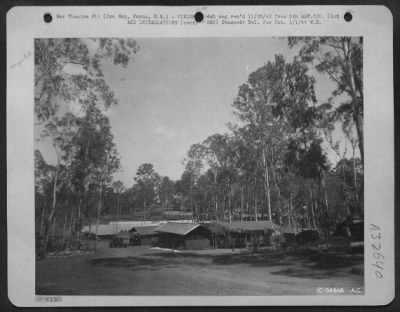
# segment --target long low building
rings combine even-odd
[[[132,222],[114,222],[107,224],[100,224],[96,230],[96,225],[87,226],[82,229],[82,232],[92,235],[96,235],[104,239],[110,238],[122,231],[129,231],[133,242],[140,238],[140,244],[151,245],[156,244],[161,247],[176,249],[204,249],[212,247],[219,248],[244,247],[249,245],[262,246],[270,246],[274,244],[274,239],[280,228],[279,226],[270,221],[261,221],[205,222],[200,224],[191,222],[168,222],[160,221],[159,224],[152,222],[130,221]]]
[[[89,235],[96,235],[102,238],[110,238],[114,235],[118,234],[121,230],[127,230],[126,228],[118,227],[112,224],[99,224],[98,227],[95,223],[95,225],[88,226],[84,226],[81,231],[83,233]]]
[[[181,223],[192,223],[192,220],[181,220],[169,221],[164,220],[160,221],[111,221],[106,224],[99,224],[97,229],[97,224],[87,225],[82,227],[81,232],[87,234],[93,235],[97,235],[104,238],[107,238],[117,234],[121,231],[129,231],[133,228],[150,227],[157,227],[168,222]]]
[[[214,222],[203,224],[212,232],[212,237],[211,241],[213,246],[219,248],[244,247],[250,244],[261,246],[268,246],[274,244],[273,240],[276,233],[280,228],[279,226],[270,221],[235,221],[231,222]]]
[[[159,226],[166,223],[170,222],[179,223],[193,223],[193,221],[188,219],[189,220],[169,220],[149,221],[110,221],[109,224],[113,224],[126,228],[152,226]]]

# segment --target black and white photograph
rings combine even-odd
[[[211,296],[272,295],[364,294],[364,162],[363,125],[363,37],[269,37],[235,38],[46,38],[34,39],[35,102],[34,107],[35,222],[36,295],[207,295]]]
[[[148,6],[14,7],[7,13],[7,278],[9,302],[18,307],[59,307],[298,306],[335,306],[388,305],[395,295],[394,156],[393,17],[385,6],[336,6]]]

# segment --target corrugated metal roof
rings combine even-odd
[[[117,233],[118,232],[114,225],[108,224],[99,224],[97,232],[97,235],[112,235]],[[87,233],[96,234],[96,225],[91,225],[90,230],[89,232],[89,226],[85,226],[82,228],[82,232]]]
[[[275,230],[280,228],[279,226],[270,221],[235,221],[231,222],[215,222],[219,225],[220,225],[229,231],[250,231]]]
[[[151,235],[159,234],[154,230],[156,229],[160,226],[146,226],[144,227],[139,227],[135,228],[137,233],[138,233],[142,236]]]
[[[158,226],[163,223],[159,222],[161,221],[110,221],[109,224],[113,224],[118,226],[118,227],[126,229],[130,229],[133,227],[141,227],[154,226]]]
[[[180,235],[186,235],[192,231],[196,228],[200,226],[200,224],[186,223],[176,223],[170,222],[162,225],[155,229],[156,232],[169,233]]]
[[[162,220],[158,221],[110,221],[109,224],[112,224],[119,227],[120,229],[129,230],[133,228],[154,226],[159,226],[166,223],[170,222],[179,223],[193,223],[193,221],[191,220]]]
[[[132,229],[133,225],[130,223],[110,223],[108,224],[99,224],[98,233],[98,235],[111,235],[119,233],[121,231],[128,231]],[[81,231],[81,232],[86,233],[96,234],[96,224],[92,224],[90,228],[90,233],[89,230],[89,226],[84,226]],[[154,229],[155,228],[160,224],[155,224],[157,225],[153,225]],[[136,225],[135,228],[142,226],[143,225]]]

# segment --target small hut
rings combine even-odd
[[[134,227],[130,229],[131,240],[132,244],[137,244],[135,243],[137,240],[138,244],[143,245],[151,245],[155,244],[158,240],[158,235],[160,234],[154,230],[160,226],[141,226],[137,227]]]
[[[117,234],[115,234],[109,244],[110,249],[111,248],[116,247],[124,247],[126,248],[129,244],[129,240],[130,236],[128,231],[124,230],[122,230]]]
[[[210,232],[211,233],[211,237],[210,242],[211,242],[211,246],[215,248],[228,248],[229,244],[227,240],[228,235],[228,231],[227,230],[224,226],[217,222],[209,222],[207,223],[203,223],[202,225],[207,228]]]
[[[128,245],[129,243],[130,234],[129,233],[127,230],[122,230],[115,236],[119,238],[123,241],[124,244]]]
[[[283,227],[282,226],[281,231],[282,239],[285,244],[292,244],[296,243],[296,228],[290,225],[288,225]]]

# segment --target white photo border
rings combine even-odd
[[[395,284],[394,266],[395,262],[394,247],[394,118],[393,86],[393,15],[385,6],[344,6],[252,6],[122,7],[13,7],[7,15],[7,189],[8,265],[8,295],[11,302],[19,307],[60,306],[218,306],[289,305],[386,305],[394,299]],[[270,296],[94,296],[63,296],[61,301],[46,302],[35,295],[34,175],[33,148],[34,110],[34,38],[90,37],[113,37],[136,38],[165,37],[252,37],[305,36],[363,36],[364,42],[364,114],[365,156],[365,295]],[[132,13],[139,14],[193,14],[198,11],[205,13],[254,13],[265,11],[275,14],[304,13],[317,14],[338,13],[341,17],[349,10],[354,16],[352,23],[347,23],[342,19],[325,20],[322,25],[239,25],[213,25],[201,24],[189,27],[146,25],[131,25],[117,21],[66,19],[47,24],[43,22],[43,14],[48,12],[54,14]],[[384,265],[383,278],[379,278],[376,273],[374,247],[377,230],[380,234]]]

